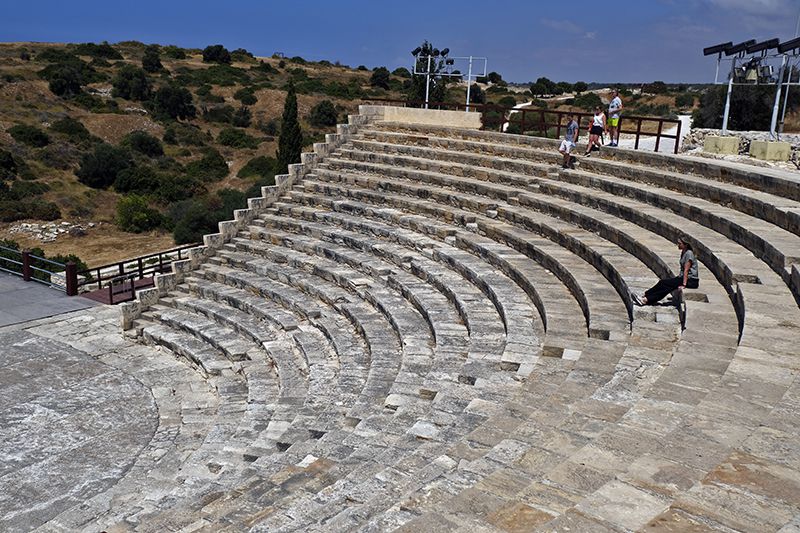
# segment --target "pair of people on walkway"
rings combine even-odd
[[[685,237],[680,237],[677,241],[678,248],[681,252],[679,263],[681,275],[674,277],[661,280],[648,290],[642,296],[632,293],[631,297],[634,303],[639,306],[650,305],[654,305],[669,294],[675,291],[681,291],[685,288],[689,288],[694,289],[699,287],[699,283],[698,264],[691,245]]]

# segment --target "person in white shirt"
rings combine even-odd
[[[599,151],[600,147],[600,136],[606,131],[606,118],[599,107],[595,107],[594,114],[590,121],[589,140],[585,156],[589,156],[592,151]]]
[[[609,146],[615,147],[618,146],[619,134],[619,128],[620,114],[623,108],[622,100],[619,96],[619,91],[615,89],[612,93],[612,99],[609,105],[608,114],[609,118],[608,121],[608,125],[610,133],[610,141]]]

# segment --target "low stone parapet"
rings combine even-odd
[[[360,105],[359,112],[362,116],[373,117],[377,120],[390,122],[454,127],[458,128],[481,129],[481,113],[472,112],[424,109],[392,106]]]

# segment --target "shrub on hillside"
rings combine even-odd
[[[249,135],[243,130],[236,128],[225,128],[219,133],[217,141],[224,146],[229,146],[235,148],[257,148],[259,144],[259,140]]]
[[[85,43],[79,44],[75,47],[74,51],[75,55],[90,56],[95,58],[99,58],[115,60],[122,60],[123,56],[112,46],[108,42],[104,42],[99,45],[95,43]]]
[[[234,112],[234,107],[227,105],[219,106],[204,108],[202,111],[202,116],[205,121],[216,123],[231,124]]]
[[[403,67],[399,67],[392,71],[393,75],[398,77],[407,78],[412,78],[411,73],[407,68]]]
[[[203,69],[190,69],[186,68],[176,69],[177,81],[182,85],[188,86],[208,84],[222,86],[233,86],[237,84],[245,84],[250,82],[250,78],[246,70],[228,65],[224,64],[220,64]]]
[[[125,136],[121,142],[121,145],[127,147],[148,157],[158,157],[164,155],[162,143],[155,137],[143,131],[138,130],[130,133]]]
[[[139,233],[152,230],[161,226],[164,222],[164,218],[159,211],[151,207],[145,197],[137,195],[130,195],[120,199],[117,204],[116,212],[116,222],[118,227],[124,231]]]
[[[35,151],[34,158],[49,167],[62,170],[67,170],[72,168],[77,163],[78,159],[79,153],[73,145],[65,143],[55,143]]]
[[[168,144],[176,144],[196,146],[205,146],[207,137],[198,126],[192,124],[172,123],[166,129],[164,135],[163,141]]]
[[[113,89],[111,94],[116,97],[120,97],[125,99],[141,101],[149,98],[151,94],[151,84],[146,73],[143,69],[130,65],[124,65],[117,73],[112,82]]]
[[[574,98],[573,105],[587,111],[593,111],[596,106],[600,106],[602,110],[603,105],[602,101],[599,96],[595,93],[588,92],[579,95]]]
[[[179,60],[186,59],[187,55],[184,49],[173,45],[167,45],[162,48],[164,55],[169,58]]]
[[[370,84],[372,87],[376,87],[389,90],[390,84],[390,73],[388,69],[384,67],[377,67],[372,73],[370,80]]]
[[[257,103],[257,99],[252,88],[247,87],[238,90],[234,94],[234,98],[240,101],[244,105],[252,105]]]
[[[88,129],[79,121],[70,117],[65,117],[52,123],[50,129],[51,131],[65,135],[71,143],[82,146],[85,146],[102,141],[90,133]]]
[[[7,130],[14,140],[32,147],[42,147],[47,145],[51,142],[49,136],[42,130],[33,126],[22,124],[13,126]]]
[[[249,127],[251,123],[252,118],[252,114],[248,107],[242,106],[234,112],[231,120],[231,124],[236,127]]]
[[[38,52],[35,59],[37,62],[56,63],[70,62],[78,59],[73,52],[57,48],[48,48]]]
[[[72,103],[76,104],[93,113],[124,113],[120,110],[116,101],[112,99],[105,99],[85,92],[81,92],[72,98]]]
[[[212,148],[206,149],[202,158],[191,162],[186,165],[186,174],[203,182],[209,182],[218,181],[226,177],[229,171],[228,166],[223,156],[216,150]]]
[[[279,72],[268,63],[267,63],[262,60],[256,65],[250,67],[250,70],[255,71],[266,74],[273,74]]]
[[[573,85],[573,89],[576,94],[580,94],[587,91],[588,89],[588,84],[582,81],[578,81]]]
[[[16,160],[10,152],[0,149],[0,183],[3,180],[11,180],[16,178],[18,167]]]
[[[93,188],[106,188],[112,185],[115,181],[119,172],[133,166],[130,155],[126,149],[113,146],[105,142],[96,146],[93,151],[84,155],[81,161],[79,169],[75,173],[81,183]]]
[[[65,65],[51,73],[48,85],[50,91],[57,96],[67,98],[77,95],[81,92],[81,78],[79,73],[73,66]]]
[[[313,106],[308,116],[309,123],[316,127],[328,127],[336,125],[338,118],[337,112],[333,104],[330,100],[323,100]]]
[[[156,91],[150,105],[157,116],[175,119],[190,119],[196,117],[196,110],[194,106],[191,92],[184,87],[169,86],[165,86]]]
[[[224,64],[231,64],[231,54],[223,45],[218,44],[208,46],[202,51],[203,62],[212,62]]]
[[[690,93],[683,93],[676,96],[675,101],[675,105],[680,108],[688,108],[693,106],[695,101],[695,96]]]
[[[242,62],[251,61],[255,60],[255,56],[247,50],[243,48],[238,48],[231,52],[230,54],[232,61],[238,61]]]
[[[4,200],[0,199],[0,222],[11,222],[19,220],[30,219],[49,221],[58,219],[62,216],[57,205],[51,202],[43,202],[39,199],[31,200]]]
[[[163,66],[160,60],[160,47],[157,45],[150,45],[145,48],[142,60],[142,69],[147,72],[154,73],[163,70]]]
[[[260,177],[272,177],[274,182],[274,176],[277,172],[278,168],[278,163],[276,159],[268,156],[258,156],[251,159],[241,168],[237,174],[237,176],[241,178]]]
[[[498,101],[498,105],[502,106],[500,107],[505,107],[512,108],[516,106],[516,99],[512,96],[504,96]]]
[[[178,203],[171,207],[170,215],[174,222],[174,229],[173,234],[176,244],[185,244],[201,241],[205,234],[218,232],[218,222],[225,220],[233,220],[233,210],[246,208],[246,197],[244,193],[229,189],[222,189],[215,194],[202,199],[197,199]]]

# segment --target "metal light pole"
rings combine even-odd
[[[721,133],[723,136],[727,135],[728,122],[730,111],[730,103],[733,84],[735,69],[736,61],[736,57],[733,58],[731,71],[728,86],[725,106]]]
[[[466,104],[466,112],[469,112],[471,84],[472,73],[473,57],[469,55],[469,63],[467,81]]]
[[[770,127],[770,140],[777,140],[777,136],[776,129],[777,119],[780,107],[780,102],[781,90],[783,82],[783,75],[787,61],[787,57],[785,54],[782,60],[781,67],[779,71],[777,88],[771,120]]]
[[[428,109],[429,105],[429,95],[430,81],[431,59],[433,58],[429,54],[427,60],[426,78],[426,82],[425,105],[425,109]]]

